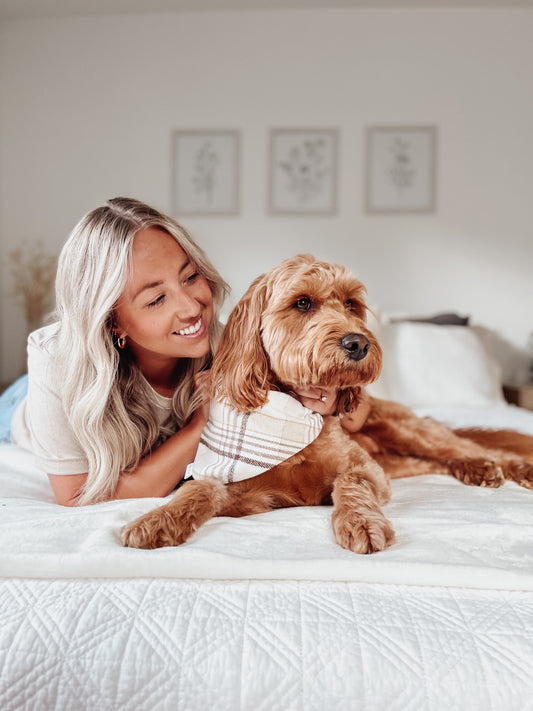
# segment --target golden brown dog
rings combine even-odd
[[[333,504],[332,521],[335,538],[341,546],[361,554],[384,550],[395,540],[392,527],[380,508],[390,497],[389,478],[430,473],[451,474],[466,484],[496,487],[508,479],[533,489],[533,455],[533,438],[508,432],[486,434],[475,430],[455,432],[432,420],[418,418],[406,406],[370,398],[371,410],[361,431],[350,435],[342,428],[340,417],[326,416],[321,434],[302,451],[260,475],[228,485],[214,479],[186,482],[168,504],[148,513],[122,529],[122,542],[130,547],[151,548],[182,544],[203,523],[213,516],[241,516],[289,506]],[[345,268],[304,255],[288,260],[256,280],[231,313],[212,366],[212,391],[219,398],[227,398],[235,409],[247,413],[265,404],[270,390],[289,390],[310,386],[335,387],[338,391],[337,411],[341,415],[357,408],[364,386],[375,380],[381,371],[381,348],[366,324],[365,288]]]

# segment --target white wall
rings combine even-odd
[[[356,9],[133,15],[5,21],[0,29],[0,242],[2,262],[1,379],[11,379],[23,368],[23,313],[4,296],[8,285],[6,254],[23,239],[42,239],[56,252],[80,216],[113,195],[131,195],[170,211],[171,133],[174,128],[239,128],[242,133],[241,215],[234,218],[189,218],[183,220],[233,287],[235,301],[253,277],[293,253],[309,251],[347,264],[367,283],[371,302],[385,309],[426,315],[439,310],[456,310],[498,333],[509,348],[524,350],[529,332],[533,331],[533,72],[533,8],[450,9]],[[439,131],[438,206],[436,214],[411,216],[368,216],[363,209],[364,130],[367,125],[437,123]],[[268,130],[272,127],[338,127],[340,131],[339,210],[335,217],[274,217],[267,214]],[[511,356],[507,371],[517,365]]]

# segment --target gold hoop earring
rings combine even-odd
[[[126,345],[126,338],[124,337],[118,337],[117,340],[117,345],[119,349],[124,349]]]

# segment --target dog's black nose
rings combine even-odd
[[[369,340],[362,334],[353,333],[349,333],[341,338],[340,342],[342,347],[350,358],[356,361],[362,360],[368,353],[370,346]]]

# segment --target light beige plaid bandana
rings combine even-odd
[[[210,408],[210,415],[201,437],[195,461],[189,471],[195,479],[214,477],[226,482],[237,481],[252,477],[269,469],[303,449],[317,437],[323,426],[323,417],[306,408],[293,397],[284,393],[271,391],[267,403],[262,407],[250,413],[241,413],[232,408],[226,400],[222,402],[212,401]]]

